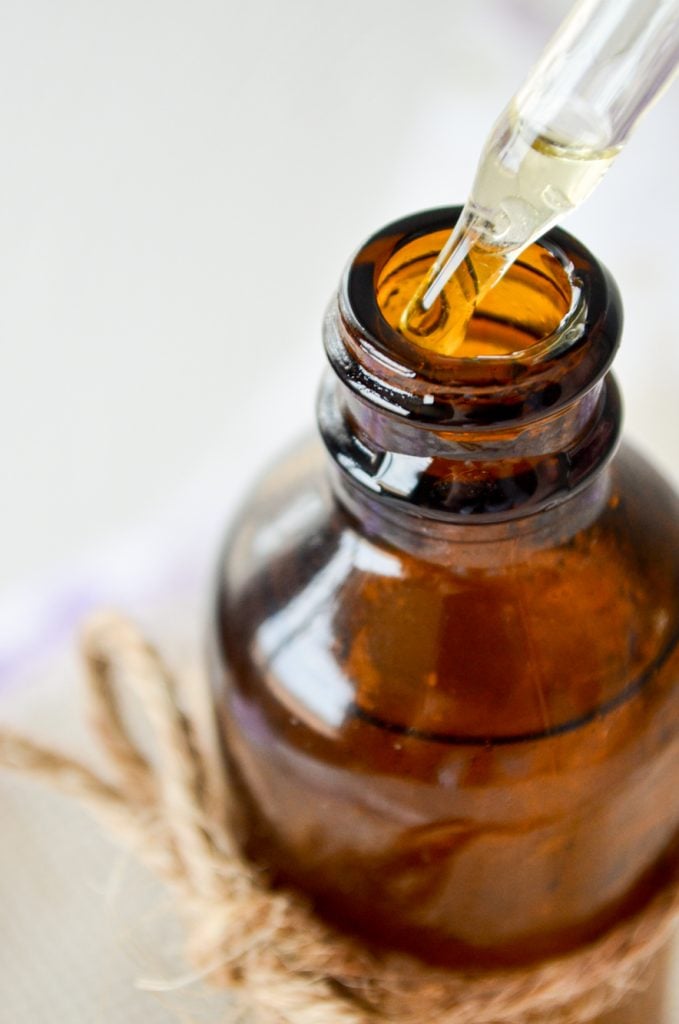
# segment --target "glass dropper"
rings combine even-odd
[[[452,355],[461,343],[475,307],[527,246],[588,197],[623,148],[634,125],[668,85],[679,63],[679,0],[580,0],[547,46],[536,66],[496,123],[482,152],[471,193],[456,227],[402,315],[398,329],[411,341],[444,355]]]

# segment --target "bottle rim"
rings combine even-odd
[[[598,382],[610,366],[621,337],[622,307],[617,287],[607,271],[583,245],[561,229],[553,229],[536,242],[558,261],[570,282],[571,302],[556,331],[524,348],[510,354],[469,357],[444,356],[425,351],[396,332],[384,318],[376,295],[381,270],[397,251],[423,235],[452,230],[462,207],[448,207],[421,212],[395,221],[372,235],[357,251],[344,272],[337,298],[326,317],[324,336],[326,350],[332,367],[345,384],[365,401],[376,404],[383,410],[434,426],[474,425],[481,428],[531,420],[563,407]]]

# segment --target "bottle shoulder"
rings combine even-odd
[[[635,451],[624,447],[612,465],[610,496],[600,515],[589,527],[562,544],[517,553],[516,561],[477,570],[456,571],[454,558],[440,566],[384,543],[340,507],[326,478],[320,445],[304,444],[276,467],[253,493],[232,532],[221,568],[218,603],[218,630],[225,658],[244,678],[266,677],[290,711],[308,719],[312,728],[327,729],[346,718],[347,710],[406,731],[416,719],[423,735],[464,738],[526,736],[557,732],[613,706],[675,648],[679,621],[679,524],[677,497],[659,475]]]

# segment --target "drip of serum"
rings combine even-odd
[[[561,218],[583,202],[605,174],[618,152],[618,147],[599,149],[583,145],[565,144],[536,134],[529,125],[513,114],[511,108],[497,124],[483,152],[471,194],[456,227],[433,264],[395,320],[395,309],[388,319],[407,339],[420,347],[443,356],[454,356],[464,342],[471,317],[484,296],[494,287],[523,250]]]

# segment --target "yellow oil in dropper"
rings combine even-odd
[[[423,278],[413,285],[415,292],[399,305],[393,302],[383,311],[392,325],[410,341],[427,350],[446,356],[459,355],[464,344],[466,356],[496,354],[471,350],[466,340],[468,326],[475,310],[521,252],[557,219],[576,207],[586,198],[603,176],[619,151],[616,147],[601,151],[585,147],[565,146],[541,136],[536,138],[518,119],[513,118],[506,130],[496,129],[485,149],[470,197],[456,228]]]
[[[474,350],[468,329],[476,308],[482,306],[509,267],[530,244],[587,198],[620,152],[638,120],[669,84],[679,65],[679,21],[676,0],[579,0],[494,128],[484,150],[469,199],[455,229],[429,267],[422,267],[408,294],[405,287],[384,287],[378,297],[386,320],[412,343],[443,356],[494,354]]]

